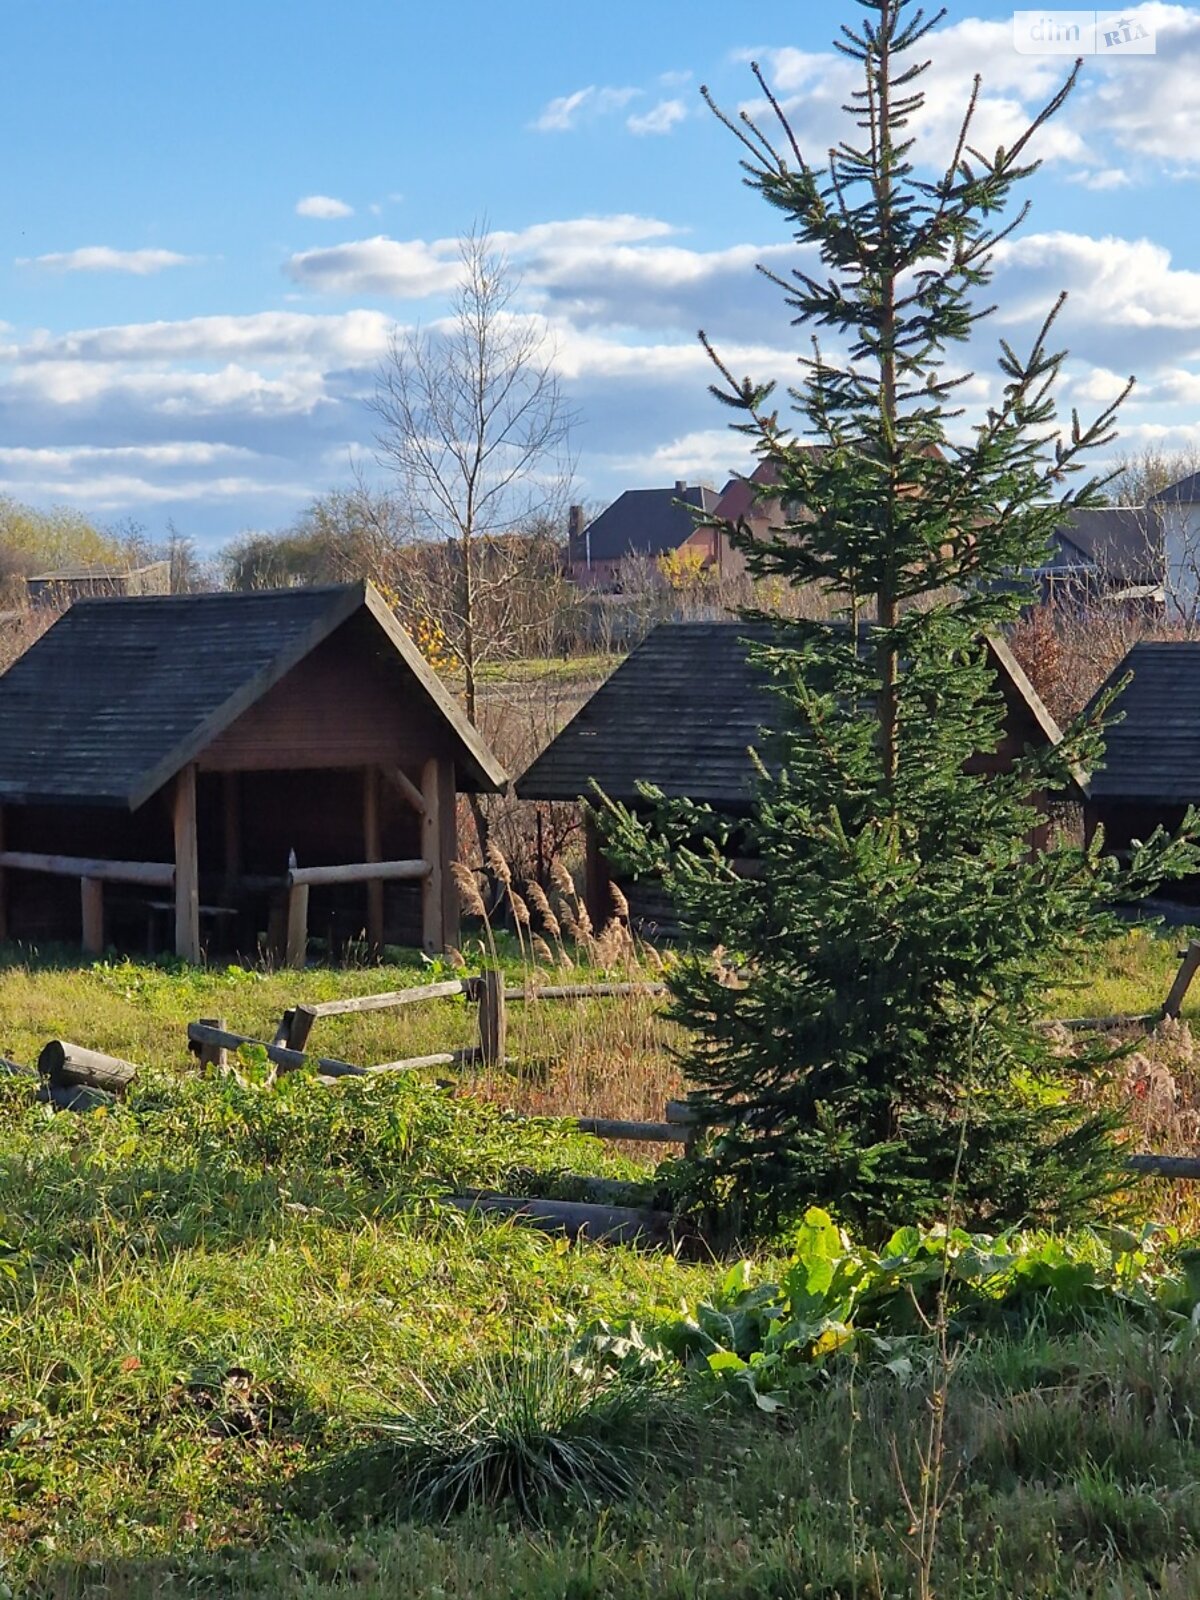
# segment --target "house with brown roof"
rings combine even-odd
[[[372,585],[257,592],[79,600],[0,679],[0,938],[81,942],[87,950],[143,948],[159,927],[186,960],[199,960],[206,947],[255,954],[264,937],[274,954],[302,964],[310,933],[442,949],[457,941],[458,904],[449,868],[456,857],[456,792],[495,792],[507,783],[502,769]]]
[[[721,569],[729,557],[728,539],[720,529],[697,525],[697,516],[712,516],[720,498],[715,490],[705,485],[689,485],[680,479],[672,488],[627,489],[589,525],[580,506],[571,508],[568,535],[568,569],[573,582],[582,587],[612,590],[619,587],[622,566],[632,560],[652,561],[681,550],[697,551],[704,566]]]

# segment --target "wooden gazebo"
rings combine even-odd
[[[566,801],[594,798],[593,782],[609,797],[638,810],[645,805],[638,785],[649,783],[666,795],[705,802],[734,817],[749,814],[758,779],[750,754],[780,726],[782,701],[750,657],[750,645],[779,643],[777,629],[765,621],[715,620],[659,624],[604,682],[516,782],[518,796],[534,800]],[[967,765],[971,771],[1006,771],[1023,750],[1058,743],[1062,734],[1004,641],[989,635],[986,646],[1006,708],[1004,735],[997,751],[976,755]],[[587,825],[587,899],[593,922],[611,915],[610,884],[614,877],[590,820]],[[672,933],[674,915],[660,887],[654,881],[617,880],[638,921]],[[1043,846],[1048,825],[1043,820],[1030,839],[1032,849]],[[1082,796],[1087,777],[1079,772],[1073,799]]]
[[[362,584],[256,593],[114,598],[77,602],[0,680],[0,936],[36,940],[81,938],[93,953],[112,940],[135,946],[160,919],[173,924],[176,953],[194,961],[208,944],[245,950],[265,929],[277,956],[303,961],[311,922],[381,946],[386,940],[440,950],[457,939],[458,903],[449,868],[456,854],[456,793],[502,789],[506,775],[376,591]]]

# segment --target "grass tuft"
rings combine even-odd
[[[691,1434],[690,1415],[677,1385],[660,1374],[603,1371],[582,1362],[568,1351],[550,1349],[488,1357],[461,1369],[448,1381],[425,1387],[417,1404],[367,1421],[374,1440],[333,1470],[330,1482],[343,1478],[342,1510],[356,1511],[368,1504],[376,1514],[396,1514],[443,1520],[469,1511],[510,1507],[523,1522],[542,1523],[549,1508],[568,1499],[592,1509],[629,1495],[651,1461],[657,1472],[682,1458],[683,1444]]]

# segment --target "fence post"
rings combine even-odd
[[[1200,967],[1200,942],[1192,941],[1182,955],[1182,962],[1170,991],[1164,1003],[1162,1014],[1164,1018],[1179,1018],[1185,996],[1197,971]]]
[[[197,1050],[200,1065],[207,1068],[211,1066],[223,1071],[228,1067],[228,1056],[226,1048],[203,1044]],[[225,1031],[225,1018],[199,1018],[202,1025]]]
[[[490,968],[482,974],[479,996],[479,1030],[482,1061],[487,1067],[502,1066],[505,1060],[507,1019],[504,993],[505,981],[503,973]]]

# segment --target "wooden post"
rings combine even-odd
[[[228,1065],[228,1054],[225,1047],[209,1043],[203,1043],[198,1046],[198,1056],[201,1067],[214,1067],[221,1071],[226,1070]],[[199,1019],[202,1026],[212,1028],[222,1032],[225,1030],[225,1018],[203,1018]]]
[[[197,963],[201,960],[199,921],[199,880],[196,801],[196,770],[194,765],[188,765],[177,775],[174,800],[175,879],[174,883],[176,939],[176,954],[186,961]]]
[[[611,883],[611,871],[601,851],[595,823],[590,816],[585,819],[585,877],[584,902],[597,935],[614,914],[610,889]]]
[[[138,1068],[129,1062],[87,1049],[63,1040],[51,1040],[43,1048],[38,1057],[38,1071],[53,1087],[80,1086],[103,1089],[119,1095],[136,1076]]]
[[[230,892],[235,890],[242,873],[241,789],[240,774],[234,771],[222,773],[223,828],[224,840],[224,871],[227,888]]]
[[[379,775],[377,767],[367,766],[363,772],[364,790],[363,829],[364,833],[364,862],[379,862],[382,858],[382,845],[380,815]],[[381,948],[384,941],[384,886],[382,881],[368,881],[366,890],[367,906],[366,925],[368,944],[374,950]]]
[[[103,881],[85,876],[81,880],[82,924],[82,945],[85,952],[91,955],[101,955],[105,947],[104,914],[104,888]]]
[[[7,940],[9,936],[8,895],[7,874],[4,869],[0,867],[0,941]],[[5,831],[5,814],[3,808],[0,808],[0,852],[6,848]]]
[[[423,805],[421,817],[422,854],[431,869],[424,881],[422,895],[423,946],[426,954],[436,954],[457,943],[459,936],[459,903],[451,869],[457,854],[457,815],[454,764],[446,759],[431,758],[423,765],[421,790]]]
[[[303,967],[306,963],[308,931],[309,886],[305,883],[292,885],[288,892],[285,964],[291,967]]]
[[[1178,1018],[1187,992],[1200,966],[1200,942],[1192,941],[1182,955],[1181,964],[1163,1007],[1163,1017]]]
[[[479,1028],[481,1057],[485,1067],[503,1066],[506,1052],[506,1030],[507,1026],[504,977],[501,972],[489,968],[482,975],[479,993]]]

